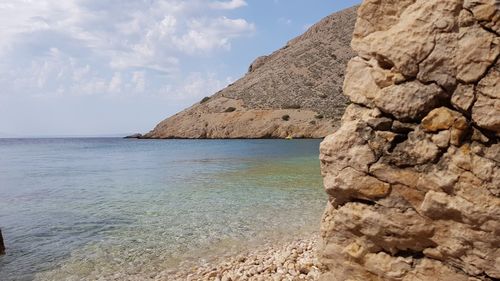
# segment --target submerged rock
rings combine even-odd
[[[441,0],[373,1],[365,0],[359,9],[352,44],[359,56],[349,62],[344,83],[344,92],[354,104],[348,106],[338,131],[325,139],[321,145],[321,163],[325,189],[329,196],[329,202],[322,221],[322,236],[321,261],[329,268],[322,276],[323,280],[439,280],[446,281],[499,280],[500,276],[500,71],[500,39],[498,31],[500,12],[498,1]]]
[[[5,253],[5,248],[2,232],[0,228],[0,255],[4,255]]]

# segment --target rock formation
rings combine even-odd
[[[304,34],[290,41],[286,46],[270,55],[257,58],[251,65],[247,74],[242,78],[213,96],[205,99],[189,108],[163,121],[153,130],[142,137],[146,138],[284,138],[290,136],[294,137],[317,138],[326,136],[334,131],[347,104],[347,99],[340,93],[346,64],[354,54],[349,45],[356,18],[355,7],[331,15],[312,27]]]
[[[5,247],[4,243],[1,228],[0,231],[0,255],[4,255],[5,253]]]
[[[320,155],[325,189],[329,196],[329,202],[322,221],[323,244],[320,257],[330,271],[322,276],[323,280],[439,280],[443,281],[500,280],[500,73],[500,2],[496,0],[365,0],[359,9],[352,44],[358,55],[348,63],[343,91],[351,101],[342,119],[340,129],[322,142]]]
[[[136,134],[129,135],[124,137],[124,139],[139,139],[143,137],[143,135],[139,133],[134,133]]]

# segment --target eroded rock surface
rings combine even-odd
[[[323,246],[321,252],[321,260],[329,270],[321,277],[325,280],[441,280],[445,281],[500,280],[500,83],[500,39],[499,34],[500,2],[493,0],[365,0],[359,9],[352,45],[359,55],[349,62],[344,83],[344,93],[352,102],[345,111],[339,131],[325,139],[321,146],[321,162],[325,188],[329,196],[329,202],[322,221]]]
[[[143,137],[148,138],[284,138],[290,136],[297,138],[321,138],[331,133],[338,127],[340,118],[344,111],[348,100],[342,93],[342,85],[346,63],[355,55],[350,46],[350,42],[356,19],[356,6],[330,15],[312,27],[302,35],[292,40],[283,48],[267,56],[258,57],[250,66],[248,73],[242,78],[211,97],[163,121]]]

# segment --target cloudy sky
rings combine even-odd
[[[282,46],[290,39],[304,32],[307,27],[333,12],[354,5],[360,1],[308,0],[66,0],[0,0],[0,136],[97,136],[149,131],[158,122],[224,87],[243,75],[254,58],[269,53]]]

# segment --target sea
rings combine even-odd
[[[320,140],[136,140],[116,138],[46,138],[42,139],[0,139],[0,225],[7,250],[5,255],[0,257],[0,280],[105,280],[133,278],[146,280],[165,270],[172,270],[187,262],[207,261],[251,249],[265,243],[278,243],[317,232],[326,202],[326,196],[323,190],[318,157]]]

